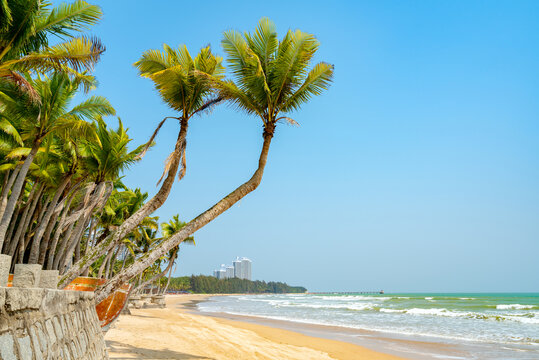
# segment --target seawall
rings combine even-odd
[[[37,288],[14,288],[0,287],[0,360],[29,360],[54,359],[73,360],[77,359],[94,360],[108,359],[105,345],[95,307],[94,292],[68,291]]]

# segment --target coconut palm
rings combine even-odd
[[[157,281],[163,277],[168,273],[169,274],[167,282],[163,290],[164,293],[168,287],[172,271],[180,249],[178,245],[156,261],[144,271],[152,274],[150,278],[143,282],[140,282],[134,290],[134,292],[140,291],[148,285]],[[179,219],[179,215],[174,215],[172,219],[167,222],[161,224],[161,229],[162,237],[159,242],[156,242],[153,247],[159,246],[160,242],[170,237],[179,231],[187,224]],[[183,241],[183,243],[195,245],[195,242],[193,237],[190,237]],[[161,265],[165,261],[168,263],[164,270],[161,270]],[[147,248],[142,254],[152,250],[151,248]]]
[[[15,93],[16,89],[11,88],[12,96],[4,96],[4,109],[3,114],[10,122],[19,124],[23,139],[27,139],[28,147],[16,148],[7,157],[26,157],[12,186],[11,193],[0,222],[0,247],[3,245],[7,229],[12,217],[16,202],[19,196],[28,171],[44,139],[53,132],[61,136],[68,132],[72,134],[87,135],[94,131],[92,125],[84,120],[114,114],[115,110],[105,98],[98,96],[92,96],[70,109],[68,107],[70,103],[82,84],[80,79],[72,79],[63,73],[55,73],[49,77],[45,76],[34,79],[27,77],[29,82],[39,95],[41,99],[39,103],[31,102],[28,95],[19,96]]]
[[[181,163],[179,174],[180,180],[185,174],[186,164],[185,160],[186,140],[189,120],[196,114],[200,114],[220,101],[214,94],[213,88],[208,79],[195,74],[206,74],[213,79],[222,79],[224,70],[221,64],[222,59],[213,55],[209,47],[202,48],[198,54],[193,58],[185,46],[181,46],[177,49],[172,49],[169,45],[164,45],[164,51],[152,50],[144,52],[140,60],[134,64],[139,70],[141,76],[146,77],[153,81],[162,99],[174,110],[179,113],[177,117],[167,117],[160,123],[147,144],[151,144],[162,125],[169,118],[173,118],[179,121],[180,128],[174,150],[167,159],[162,179],[164,179],[158,192],[134,214],[130,217],[113,233],[96,247],[84,258],[82,262],[71,268],[60,281],[60,287],[68,284],[100,257],[112,249],[146,217],[151,214],[166,201]]]
[[[263,143],[257,168],[252,177],[210,208],[186,224],[181,230],[161,243],[159,247],[147,253],[130,266],[119,273],[98,290],[95,300],[100,301],[126,281],[132,278],[152,264],[158,259],[225,211],[249,193],[255,190],[261,182],[271,142],[274,135],[276,124],[280,121],[295,122],[284,114],[297,110],[313,96],[321,94],[331,84],[333,73],[333,66],[322,62],[317,64],[309,71],[311,60],[320,45],[313,35],[298,30],[294,31],[289,30],[282,40],[278,40],[274,24],[268,18],[262,18],[254,34],[225,31],[222,46],[226,53],[229,67],[232,71],[235,81],[224,81],[200,72],[199,76],[212,82],[221,97],[233,103],[240,109],[261,119],[263,126]]]
[[[174,215],[172,219],[167,223],[161,223],[162,234],[164,239],[168,239],[169,238],[181,230],[181,229],[187,224],[179,219],[179,215]],[[162,276],[164,276],[168,270],[168,278],[165,286],[162,293],[166,293],[170,282],[173,266],[180,250],[179,245],[169,251],[167,255],[168,264],[167,268],[163,271]],[[195,245],[194,237],[190,236],[181,243],[185,243]]]
[[[81,69],[91,69],[105,49],[99,40],[76,36],[98,22],[102,15],[101,9],[95,5],[91,5],[84,1],[76,1],[70,4],[63,3],[53,8],[50,3],[35,0],[5,0],[0,2],[0,80],[12,82],[29,93],[34,100],[39,100],[39,95],[25,77],[20,74],[30,70],[39,72],[62,71],[77,75]],[[49,35],[59,37],[65,41],[53,46],[49,46]]]
[[[58,269],[63,272],[72,259],[73,251],[79,246],[85,230],[91,220],[93,214],[101,211],[106,204],[114,189],[114,180],[116,180],[121,172],[137,161],[141,150],[141,146],[131,151],[128,149],[128,145],[131,141],[120,119],[118,119],[118,129],[109,128],[101,118],[97,118],[96,141],[86,141],[81,144],[81,152],[85,154],[85,161],[83,165],[94,189],[91,193],[89,200],[86,201],[84,206],[80,211],[80,215],[72,217],[78,222],[66,248],[65,252],[60,260]]]

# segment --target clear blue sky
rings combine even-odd
[[[94,31],[108,48],[95,72],[101,84],[96,92],[110,99],[138,145],[146,141],[163,116],[176,115],[162,103],[149,80],[140,78],[132,65],[144,50],[186,44],[193,53],[208,44],[221,55],[220,41],[223,30],[253,31],[260,17],[268,16],[276,23],[280,34],[293,27],[315,34],[321,43],[317,58],[334,64],[336,70],[333,88],[292,115],[301,127],[279,126],[261,187],[195,235],[197,247],[184,246],[176,275],[205,274],[240,255],[253,259],[253,278],[307,286],[309,290],[464,291],[539,291],[539,1],[282,1],[95,1],[104,8],[104,20]],[[247,179],[255,168],[262,138],[260,121],[225,106],[191,121],[187,149],[188,169],[186,179],[175,185],[166,204],[157,213],[164,221],[178,212],[185,221],[191,219]],[[165,160],[177,137],[178,125],[170,121],[159,134],[157,147],[127,173],[126,183],[154,194]]]

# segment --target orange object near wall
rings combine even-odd
[[[131,285],[125,283],[123,286],[101,302],[96,305],[96,311],[102,327],[105,327],[118,317],[128,298],[129,292]],[[65,290],[88,291],[95,291],[99,285],[103,285],[106,281],[105,279],[101,279],[88,277],[78,277],[65,288]]]
[[[118,317],[126,302],[127,301],[131,285],[125,283],[123,286],[101,302],[96,305],[96,311],[102,327],[105,327]],[[99,285],[103,285],[106,281],[105,279],[101,279],[89,277],[78,277],[70,283],[64,290],[85,291],[95,291]],[[13,274],[9,274],[8,283],[7,287],[12,287]]]

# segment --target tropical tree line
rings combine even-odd
[[[84,101],[75,102],[76,95],[84,95],[96,88],[96,81],[90,72],[104,50],[98,39],[77,36],[97,22],[102,14],[100,7],[81,1],[55,6],[37,1],[2,1],[0,39],[0,251],[12,257],[12,270],[15,263],[41,264],[44,269],[57,270],[62,274],[124,221],[142,207],[148,196],[139,189],[128,189],[121,181],[121,173],[139,159],[144,146],[129,150],[130,138],[120,119],[116,128],[109,127],[102,117],[115,115],[115,110],[106,98],[97,95],[87,96]],[[182,225],[177,216],[168,223],[163,223],[162,237],[158,236],[159,225],[157,217],[146,216],[108,253],[101,256],[81,274],[107,278],[159,243]],[[172,267],[177,256],[177,248],[160,258],[139,276],[138,282],[161,273],[160,266],[166,262]],[[57,36],[65,41],[53,46],[49,45],[50,36]]]
[[[322,93],[332,82],[333,66],[323,62],[310,66],[320,44],[312,34],[289,30],[282,39],[278,39],[275,26],[269,19],[263,17],[253,33],[225,32],[221,41],[227,65],[207,46],[193,56],[184,45],[174,48],[165,44],[162,50],[147,50],[135,64],[141,76],[150,80],[171,111],[171,115],[161,120],[147,143],[132,150],[127,147],[131,141],[121,121],[115,129],[106,124],[105,118],[116,114],[108,99],[94,95],[74,104],[75,94],[91,92],[97,87],[91,71],[105,49],[98,39],[83,34],[103,16],[100,8],[82,1],[55,6],[31,0],[7,0],[0,3],[0,182],[0,245],[2,253],[12,255],[12,263],[38,263],[49,269],[57,269],[63,275],[58,285],[63,288],[79,275],[93,275],[110,279],[96,293],[97,302],[102,300],[123,284],[131,281],[140,288],[171,273],[181,243],[193,241],[192,235],[257,188],[261,181],[276,128],[279,123],[297,124],[289,115],[313,97]],[[262,126],[262,143],[257,166],[250,178],[198,216],[184,224],[176,216],[159,231],[154,213],[166,200],[175,182],[181,180],[187,173],[186,157],[189,121],[195,116],[208,115],[208,110],[222,103],[232,104],[239,110],[258,118]],[[166,120],[174,120],[178,125],[177,140],[166,162],[157,193],[150,198],[139,189],[128,189],[121,183],[121,174],[141,158],[157,138],[158,132]],[[52,45],[51,36],[60,38],[60,44]],[[232,77],[226,78],[226,69]]]
[[[244,293],[254,293],[258,294],[265,293],[305,293],[307,289],[300,286],[291,286],[285,283],[279,282],[251,281],[251,280],[235,278],[225,279],[218,279],[212,276],[196,275],[181,277],[175,277],[169,280],[169,285],[168,290],[174,291],[189,291],[193,293],[221,294]]]

